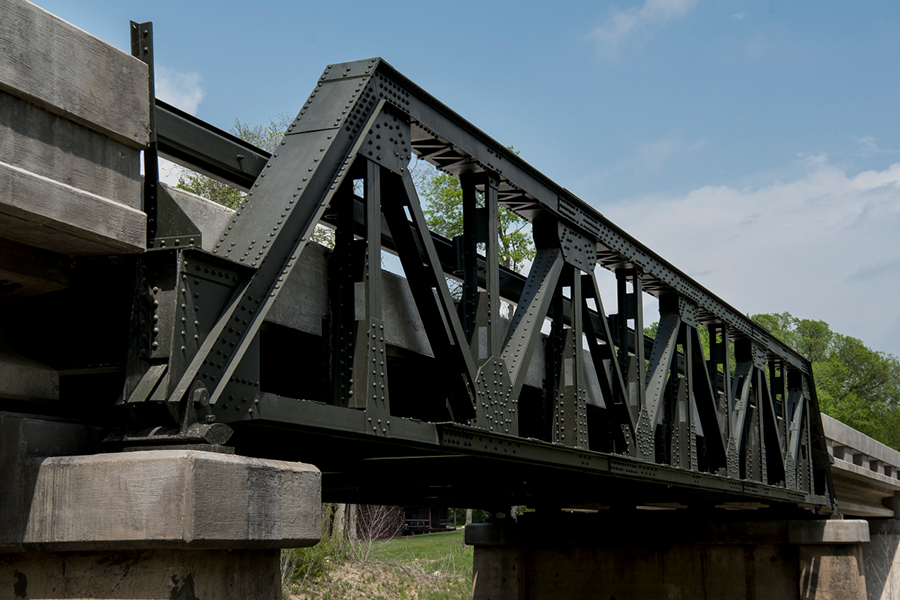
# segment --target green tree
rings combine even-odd
[[[425,166],[420,162],[417,166],[414,178],[419,194],[425,199],[423,210],[429,229],[445,237],[452,238],[463,234],[463,222],[462,189],[458,180],[453,176]],[[529,233],[529,222],[502,206],[498,210],[498,230],[500,263],[511,270],[520,271],[535,255],[535,249]],[[515,151],[510,145],[509,150]]]
[[[190,192],[232,209],[236,209],[245,197],[244,193],[229,185],[179,166],[177,188]],[[275,152],[292,120],[287,114],[281,113],[267,125],[249,125],[236,118],[230,133],[271,154]],[[334,231],[319,224],[311,237],[313,241],[330,248],[334,247]]]
[[[705,361],[710,359],[710,352],[709,331],[704,325],[700,324],[698,327],[698,334],[704,357]],[[648,326],[644,327],[644,337],[655,340],[658,331],[659,323],[655,321]],[[732,351],[732,367],[733,365],[733,349]],[[679,344],[679,351],[681,351],[681,347]]]
[[[751,315],[752,319],[765,327],[773,334],[811,362],[821,411],[894,448],[900,448],[900,363],[895,356],[870,349],[860,340],[834,332],[826,322],[818,320],[800,319],[786,313]]]
[[[870,349],[858,339],[834,333],[827,355],[822,361],[812,363],[821,410],[825,413],[896,449],[900,449],[900,363],[895,356]]]
[[[226,184],[187,169],[181,168],[176,187],[198,195],[233,209],[237,208],[244,196],[242,192]],[[281,113],[266,126],[260,125],[252,126],[237,119],[230,132],[234,135],[272,154],[281,140],[292,119],[286,114]]]
[[[893,355],[872,350],[860,340],[834,332],[825,321],[797,318],[787,312],[751,315],[751,319],[763,326],[772,334],[811,362],[820,409],[824,413],[896,449],[900,449],[900,361]],[[700,334],[705,356],[709,359],[708,332],[701,325]],[[645,335],[652,338],[656,337],[658,322],[644,328]]]
[[[818,321],[806,319],[797,319],[789,313],[776,313],[752,315],[751,319],[763,326],[770,332],[813,363],[819,362],[827,358],[835,335],[825,321]]]

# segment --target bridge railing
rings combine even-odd
[[[839,503],[839,510],[844,514],[867,517],[896,517],[898,513],[897,495],[900,491],[900,453],[880,442],[827,415],[823,415],[822,419],[829,452],[833,458],[834,487]]]

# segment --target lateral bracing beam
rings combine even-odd
[[[237,375],[252,355],[262,324],[319,222],[336,228],[336,246],[330,260],[330,411],[364,411],[366,435],[397,437],[415,429],[392,403],[384,328],[380,256],[384,248],[398,254],[437,367],[435,391],[420,400],[444,421],[517,440],[529,414],[522,401],[525,376],[539,344],[545,344],[546,377],[539,431],[543,441],[587,452],[613,453],[632,460],[792,490],[814,505],[831,492],[809,362],[559,186],[378,59],[329,66],[271,157],[157,101],[157,151],[249,192],[210,255],[186,251],[182,274],[219,268],[223,272],[215,314],[197,321],[197,342],[160,354],[131,397],[135,404],[161,395],[183,417],[200,403],[212,417],[234,423],[234,414],[221,408],[243,394],[246,378]],[[413,153],[460,179],[464,231],[453,243],[430,232],[408,166]],[[537,251],[526,280],[500,266],[499,211],[503,206],[529,219]],[[595,268],[598,264],[615,272],[618,287],[616,315],[605,315]],[[645,292],[660,298],[660,325],[648,354],[643,324]],[[599,383],[601,403],[588,404],[587,375]],[[516,306],[508,323],[499,315],[503,298]],[[710,333],[710,359],[704,357],[700,328]],[[448,278],[462,280],[459,299],[450,294]],[[251,408],[239,420],[252,422],[263,417]],[[362,197],[354,193],[353,180],[363,180]],[[729,355],[732,343],[737,355],[733,373]],[[292,411],[278,404],[283,419]]]

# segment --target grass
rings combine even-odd
[[[473,548],[463,546],[463,529],[455,531],[401,537],[373,542],[365,562],[350,557],[343,559],[336,557],[323,560],[325,568],[315,575],[289,585],[290,598],[296,600],[322,600],[338,598],[388,600],[400,599],[417,600],[459,600],[471,598]]]
[[[464,530],[461,528],[453,531],[398,537],[388,540],[377,542],[371,553],[376,560],[387,561],[397,561],[412,558],[419,560],[431,561],[443,559],[450,555],[455,556],[461,554],[464,547]],[[467,554],[471,559],[471,549],[469,548]]]

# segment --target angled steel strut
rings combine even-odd
[[[159,250],[146,261],[156,288],[157,312],[169,327],[122,402],[135,408],[148,403],[165,404],[178,419],[181,437],[211,424],[290,426],[362,440],[386,439],[439,452],[458,452],[679,486],[731,497],[767,498],[806,506],[833,507],[833,491],[809,362],[408,80],[379,58],[327,67],[274,153],[269,155],[163,104],[155,103],[157,151],[246,190],[247,195],[209,254],[193,248]],[[321,336],[323,363],[296,365],[303,393],[294,398],[268,391],[260,335],[319,224],[335,228],[335,247],[328,257],[328,305]],[[463,235],[449,241],[429,231],[409,168],[413,155],[460,179],[463,202]],[[384,250],[398,254],[413,308],[427,339],[428,351],[412,357],[388,342],[391,324],[381,258]],[[530,221],[537,253],[526,279],[499,266],[499,211],[502,206]],[[653,341],[643,337],[643,294],[660,298],[659,330]],[[615,273],[617,314],[605,314],[597,266]],[[428,389],[414,387],[410,363],[427,372]],[[704,337],[708,332],[710,357],[704,357]],[[452,293],[447,280],[461,282]],[[504,316],[503,302],[515,307]]]

